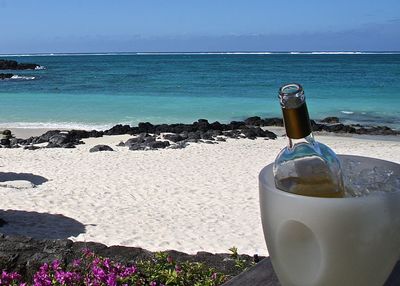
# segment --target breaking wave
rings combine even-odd
[[[33,76],[26,76],[14,75],[9,79],[14,80],[33,80],[36,78]]]
[[[106,130],[110,128],[116,124],[88,124],[76,122],[10,122],[6,123],[0,123],[0,128],[5,129],[3,128],[8,128],[13,129],[11,128],[32,129],[53,129],[51,130],[61,129],[72,130],[70,129],[85,130]]]

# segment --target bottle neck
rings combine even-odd
[[[288,146],[287,144],[288,149],[292,149],[295,145],[302,143],[313,144],[314,146],[315,141],[314,137],[312,133],[310,133],[310,134],[303,138],[300,138],[296,139],[288,137]]]
[[[312,132],[311,124],[306,104],[304,101],[300,106],[293,108],[282,107],[283,116],[284,124],[286,131],[287,136],[292,139],[299,139],[308,137]]]

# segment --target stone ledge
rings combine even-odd
[[[126,264],[132,264],[139,260],[150,259],[154,258],[154,253],[150,251],[137,247],[111,246],[109,247],[101,243],[89,242],[74,242],[68,239],[51,240],[47,239],[39,240],[28,237],[11,235],[7,236],[0,234],[0,270],[13,271],[17,271],[22,275],[25,280],[31,280],[34,274],[43,263],[49,263],[56,259],[68,265],[76,258],[81,257],[82,251],[85,247],[103,257],[107,257],[113,260]],[[231,277],[237,276],[241,272],[235,265],[235,261],[230,254],[224,253],[218,254],[214,254],[206,252],[199,252],[194,255],[184,253],[173,250],[168,250],[167,253],[176,261],[201,262]],[[245,261],[245,266],[249,267],[254,261],[253,257],[246,255],[239,255],[240,259]]]
[[[264,259],[254,266],[229,280],[221,286],[279,286],[281,285],[278,280],[274,271],[269,257]],[[385,286],[396,286],[400,285],[400,260],[395,266],[391,274],[384,285]]]

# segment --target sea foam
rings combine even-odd
[[[22,129],[54,129],[52,130],[60,129],[73,130],[71,129],[82,130],[94,130],[103,131],[111,128],[114,124],[88,124],[76,122],[9,122],[5,123],[0,123],[0,128],[3,129],[21,128]]]
[[[26,76],[14,75],[9,79],[16,80],[33,80],[36,78],[33,76]]]

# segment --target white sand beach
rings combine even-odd
[[[272,162],[280,149],[286,145],[286,138],[280,137],[276,140],[229,139],[218,144],[193,144],[183,150],[130,151],[125,147],[115,147],[118,142],[128,140],[129,135],[85,139],[85,145],[80,145],[75,149],[40,149],[36,151],[19,149],[0,149],[0,217],[9,222],[0,229],[0,233],[28,235],[41,238],[69,238],[79,241],[95,241],[110,245],[136,246],[154,251],[172,249],[192,253],[199,251],[228,252],[229,247],[236,246],[240,253],[268,255],[261,226],[258,195],[258,173],[266,165]],[[400,163],[400,138],[393,141],[334,136],[317,136],[318,140],[328,145],[338,153],[370,156]],[[107,144],[116,151],[89,153],[89,149],[97,144]],[[37,186],[4,184],[8,180],[30,180]]]

